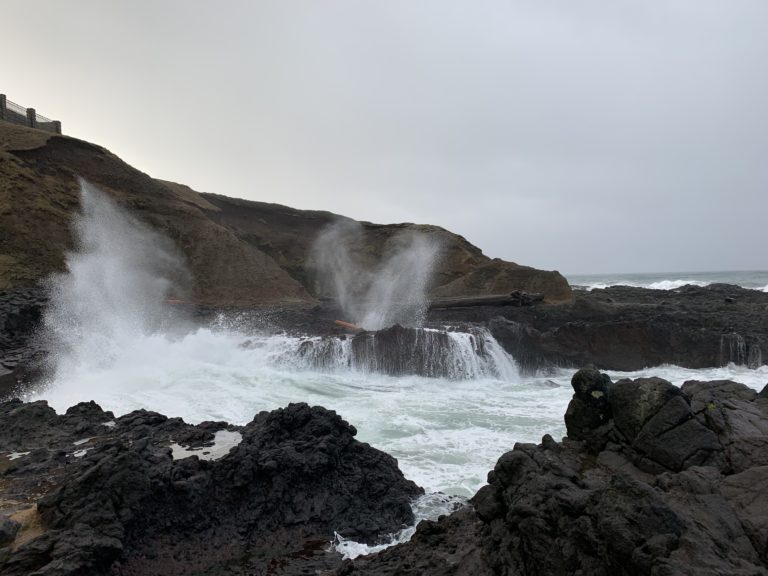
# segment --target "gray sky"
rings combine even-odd
[[[567,273],[768,269],[765,224],[768,213],[768,3],[764,0],[510,0],[506,1],[346,0],[207,1],[2,0],[0,91],[12,100],[62,122],[65,133],[103,145],[134,166],[155,177],[182,182],[198,190],[339,213],[374,222],[411,221],[438,224],[465,236],[491,256]]]

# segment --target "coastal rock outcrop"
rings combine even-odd
[[[591,367],[577,372],[572,381],[575,393],[566,416],[568,436],[558,443],[547,434],[539,445],[519,444],[499,459],[485,486],[473,498],[470,507],[436,522],[422,523],[411,541],[373,556],[348,562],[336,572],[340,575],[552,574],[629,575],[665,575],[768,574],[768,502],[764,497],[768,484],[768,402],[750,388],[731,381],[687,382],[680,389],[659,377],[615,382]]]
[[[257,415],[246,427],[232,427],[223,422],[206,422],[194,427],[178,419],[141,410],[116,418],[93,403],[81,403],[59,416],[44,402],[24,403],[17,400],[0,404],[0,474],[1,514],[10,517],[0,528],[10,534],[17,523],[15,536],[0,547],[0,572],[5,575],[185,574],[226,569],[226,574],[293,573],[338,564],[339,556],[326,550],[335,532],[369,543],[414,521],[409,501],[423,491],[402,477],[393,458],[354,439],[355,429],[333,412],[301,403]],[[224,437],[235,440],[227,453],[217,454],[216,445]],[[180,445],[198,447],[191,452]]]
[[[486,324],[495,338],[515,357],[523,371],[535,371],[549,368],[574,367],[592,364],[601,369],[631,371],[662,364],[671,364],[692,368],[725,366],[730,363],[756,368],[768,362],[768,293],[722,284],[706,286],[686,286],[673,290],[655,290],[620,286],[590,291],[574,291],[574,300],[551,306],[505,307],[495,306],[431,310],[429,321],[448,323],[472,322]]]
[[[44,307],[47,302],[47,296],[43,288],[28,288],[4,291],[0,291],[0,363],[0,399],[12,394],[20,382],[27,382],[35,376],[35,371],[42,359],[43,351],[34,340],[33,336],[41,322]]]

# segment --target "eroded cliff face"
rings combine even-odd
[[[64,269],[64,254],[73,244],[70,224],[79,205],[78,176],[99,188],[136,217],[171,238],[184,255],[194,281],[187,298],[198,304],[215,307],[306,306],[315,304],[318,297],[326,296],[312,272],[311,246],[323,229],[338,221],[355,222],[327,212],[299,210],[280,205],[234,199],[212,194],[201,194],[184,185],[154,179],[127,164],[104,148],[79,140],[0,122],[0,290],[28,286]],[[408,224],[380,225],[362,222],[360,238],[348,246],[355,258],[374,267],[384,251],[402,233],[419,233],[440,245],[440,255],[430,288],[435,295],[466,296],[509,293],[515,290],[540,291],[548,301],[570,300],[571,294],[566,280],[558,274],[489,259],[465,239],[436,226]]]

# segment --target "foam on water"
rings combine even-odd
[[[52,355],[52,380],[30,397],[47,400],[59,413],[81,401],[93,400],[118,415],[141,408],[183,418],[190,423],[217,419],[245,425],[256,413],[300,401],[333,409],[358,429],[358,438],[396,457],[405,475],[427,490],[428,495],[414,503],[417,518],[433,517],[455,505],[455,500],[435,492],[467,497],[481,488],[499,456],[512,448],[515,442],[539,442],[546,432],[557,439],[565,433],[563,415],[571,396],[571,369],[543,377],[521,377],[513,360],[487,332],[422,331],[417,338],[427,365],[435,361],[452,363],[443,377],[389,376],[378,372],[376,363],[356,361],[349,339],[302,338],[226,325],[190,329],[175,321],[164,303],[169,294],[179,290],[174,280],[184,276],[181,263],[169,243],[124,214],[98,192],[83,185],[83,210],[76,227],[80,248],[66,257],[69,273],[54,279],[51,302],[43,323]],[[658,375],[679,385],[686,379],[734,379],[760,390],[768,380],[768,366],[753,370],[733,365],[712,370],[687,370],[669,365],[633,373],[611,373],[612,378]],[[418,277],[415,287],[401,286],[397,281],[399,297],[390,299],[397,314],[421,309],[420,295],[425,279]],[[348,556],[373,550],[345,539],[341,535],[335,545]],[[388,543],[403,541],[413,533],[412,528],[391,536]],[[422,258],[411,255],[412,241],[403,258],[421,267]],[[433,258],[432,249],[419,252]],[[388,323],[395,316],[385,313]]]
[[[744,271],[740,272],[708,272],[672,274],[665,274],[653,273],[649,274],[597,275],[568,275],[569,281],[574,288],[590,291],[596,289],[603,289],[614,286],[623,286],[663,290],[675,290],[687,285],[692,285],[702,287],[717,283],[731,284],[759,291],[768,292],[768,286],[766,282],[768,278],[768,271]]]
[[[224,430],[220,430],[215,433],[213,441],[210,446],[190,448],[176,443],[171,443],[172,456],[174,460],[195,456],[202,460],[217,460],[225,456],[242,441],[242,436],[240,432]]]
[[[768,384],[768,365],[763,365],[755,369],[751,369],[743,365],[738,365],[731,363],[722,367],[699,369],[686,368],[673,365],[662,365],[637,371],[629,372],[607,371],[614,381],[624,378],[637,378],[655,376],[663,378],[678,386],[689,380],[698,380],[702,381],[727,379],[741,383],[759,391]]]
[[[613,286],[623,286],[661,290],[674,290],[682,287],[686,285],[690,285],[702,287],[712,284],[712,282],[698,280],[684,279],[670,279],[647,283],[639,282],[635,282],[627,280],[619,280],[615,282],[593,282],[579,286],[589,291],[597,289],[604,289]]]
[[[434,520],[440,516],[450,514],[465,504],[466,500],[460,497],[452,496],[440,493],[432,493],[420,497],[414,501],[413,506],[415,521],[414,526],[409,526],[383,539],[381,543],[374,545],[368,545],[345,538],[336,532],[332,546],[346,559],[353,559],[359,556],[375,553],[394,545],[406,542],[412,537],[416,530],[416,526],[423,520]]]
[[[257,412],[301,401],[333,409],[358,428],[359,438],[397,457],[406,475],[428,490],[470,495],[484,483],[487,472],[501,453],[512,448],[513,441],[539,441],[543,433],[563,434],[562,415],[570,397],[569,374],[564,373],[554,388],[550,378],[520,378],[511,360],[500,348],[494,352],[501,357],[499,376],[457,380],[414,376],[396,377],[351,369],[342,363],[331,369],[309,368],[298,353],[306,339],[281,335],[250,334],[202,328],[181,336],[141,335],[124,341],[119,353],[113,353],[108,364],[101,358],[78,357],[79,362],[66,362],[50,385],[36,393],[36,398],[44,398],[59,411],[80,401],[93,399],[105,409],[120,414],[142,408],[182,417],[193,424],[204,420],[225,420],[239,425],[249,422]]]

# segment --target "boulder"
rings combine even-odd
[[[0,515],[0,547],[6,546],[15,540],[16,536],[22,526],[17,522],[4,515]]]
[[[578,440],[597,440],[607,432],[606,425],[610,422],[612,414],[611,405],[609,401],[609,393],[613,386],[611,379],[594,368],[590,367],[580,370],[573,375],[571,382],[574,391],[574,395],[569,405],[564,418],[569,437]]]

